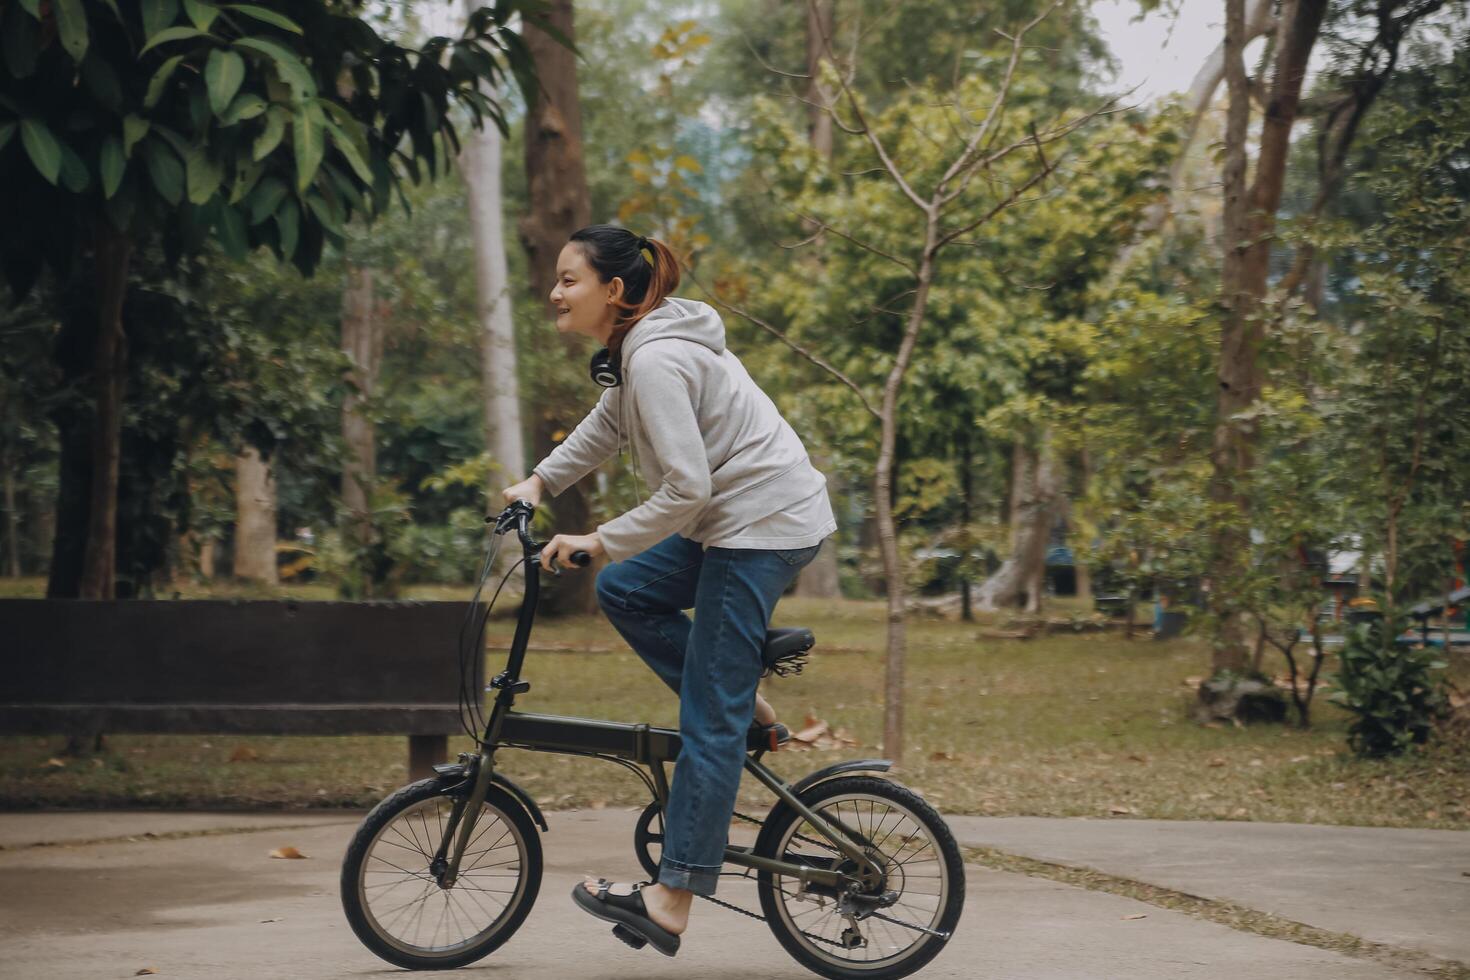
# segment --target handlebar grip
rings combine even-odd
[[[591,563],[592,557],[587,551],[579,550],[572,553],[569,560],[575,565],[582,567],[586,567]]]

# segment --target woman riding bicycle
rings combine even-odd
[[[571,567],[570,556],[580,550],[612,559],[597,576],[598,604],[632,648],[679,697],[682,751],[674,768],[657,884],[616,886],[602,879],[578,885],[573,897],[591,913],[630,928],[668,956],[677,951],[694,895],[715,893],[748,741],[776,730],[774,710],[757,692],[764,638],[776,601],[836,527],[823,476],[811,463],[801,440],[725,344],[724,325],[715,310],[703,302],[671,296],[680,281],[677,259],[665,244],[608,224],[577,230],[558,256],[557,283],[550,293],[558,332],[591,336],[606,348],[593,357],[592,378],[606,388],[595,407],[526,480],[503,491],[507,503],[521,497],[536,505],[544,489],[557,496],[629,443],[635,476],[658,488],[637,506],[584,535],[556,534],[541,551],[542,567]]]

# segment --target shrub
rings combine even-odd
[[[1405,626],[1400,620],[1387,627],[1379,620],[1351,628],[1340,656],[1340,668],[1334,679],[1337,689],[1329,698],[1358,716],[1349,729],[1349,745],[1359,756],[1374,757],[1403,754],[1411,745],[1425,743],[1445,705],[1442,678],[1434,673],[1445,668],[1445,663],[1434,659],[1433,650],[1395,642]]]

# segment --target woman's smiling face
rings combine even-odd
[[[586,260],[580,244],[573,242],[564,246],[557,259],[557,281],[550,292],[550,301],[556,312],[556,327],[559,333],[577,333],[591,337],[605,345],[615,321],[616,309],[611,303],[612,298],[621,295],[622,280],[616,277],[609,283],[600,282],[596,272]]]

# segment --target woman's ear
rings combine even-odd
[[[608,283],[608,299],[609,303],[620,301],[624,293],[624,282],[621,277],[615,277]]]

